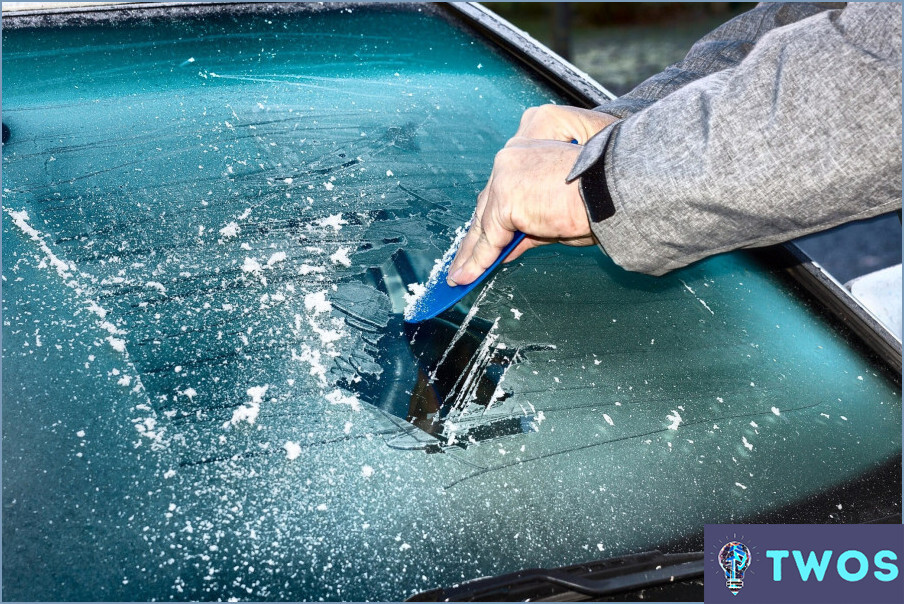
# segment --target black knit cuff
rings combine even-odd
[[[600,222],[609,218],[615,214],[615,207],[608,188],[605,170],[605,162],[607,154],[621,124],[619,123],[612,126],[613,130],[609,135],[604,150],[595,163],[588,168],[581,176],[580,188],[591,222]]]

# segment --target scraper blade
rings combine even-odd
[[[516,231],[513,240],[504,248],[493,264],[471,283],[467,285],[449,286],[446,281],[455,253],[447,254],[448,259],[438,272],[436,280],[427,284],[427,289],[410,308],[406,310],[404,321],[408,323],[419,323],[435,317],[455,304],[480,284],[511,252],[525,237],[524,233]]]

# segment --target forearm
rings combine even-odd
[[[649,78],[628,93],[619,98],[601,105],[595,109],[620,118],[625,118],[647,107],[691,82],[716,72],[734,67],[743,60],[762,36],[775,28],[790,24],[831,8],[838,8],[845,3],[763,3],[717,28],[695,43],[683,60],[667,68],[660,73]]]
[[[592,232],[609,255],[624,268],[658,275],[712,254],[741,247],[766,245],[901,207],[901,7],[853,5],[844,11],[831,11],[768,34],[740,65],[703,77],[594,137],[585,147],[569,178],[574,178],[589,170],[603,176],[615,214],[595,221],[591,210]]]

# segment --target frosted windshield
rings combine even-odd
[[[658,279],[625,273],[595,249],[544,248],[526,255],[436,322],[406,330],[401,317],[407,285],[422,280],[471,211],[498,149],[513,132],[525,107],[563,100],[471,34],[428,9],[389,7],[315,10],[270,7],[152,19],[3,30],[3,121],[11,134],[3,149],[3,591],[9,599],[402,599],[420,590],[528,567],[551,566],[652,549],[699,534],[704,522],[740,521],[803,501],[900,457],[901,413],[899,388],[772,272],[743,255],[725,255]]]

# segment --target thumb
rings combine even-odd
[[[499,219],[485,212],[482,222],[482,230],[469,255],[465,257],[458,267],[449,275],[448,280],[452,285],[466,285],[471,283],[493,264],[506,246],[514,239],[514,227],[502,224]]]

